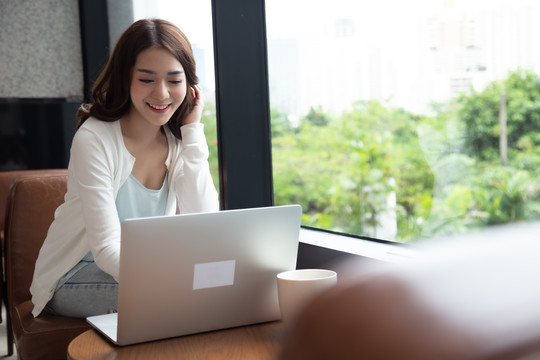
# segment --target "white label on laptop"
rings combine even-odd
[[[193,290],[217,287],[233,285],[236,260],[229,260],[227,261],[211,262],[207,263],[195,264],[194,269]]]

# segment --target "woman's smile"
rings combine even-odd
[[[152,110],[159,113],[163,113],[166,112],[171,105],[171,104],[158,105],[156,104],[147,103],[147,104],[150,108]]]

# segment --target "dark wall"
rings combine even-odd
[[[80,104],[56,101],[52,102],[44,101],[43,102],[19,100],[0,102],[0,171],[26,169],[66,168],[69,160],[69,149],[75,130],[75,112]]]

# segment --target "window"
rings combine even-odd
[[[303,225],[392,241],[407,242],[499,224],[538,219],[540,215],[539,181],[540,143],[538,128],[540,121],[540,49],[537,45],[540,34],[540,3],[534,0],[379,0],[337,0],[330,2],[306,0],[266,0],[266,12],[274,194],[275,204],[300,203],[304,210]]]

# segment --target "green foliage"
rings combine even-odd
[[[536,129],[540,123],[540,78],[531,72],[518,69],[505,80],[491,83],[482,91],[473,91],[447,103],[432,104],[436,115],[431,117],[411,113],[378,101],[359,101],[353,104],[352,109],[337,116],[313,108],[297,125],[291,124],[285,115],[272,109],[273,155],[275,204],[301,203],[304,209],[303,224],[367,236],[377,237],[393,224],[398,226],[392,239],[405,242],[441,234],[449,234],[494,224],[530,220],[540,217],[539,185],[537,180],[540,173],[540,133]],[[499,101],[501,92],[506,94],[508,122],[508,166],[501,166],[499,158]]]
[[[507,106],[507,122],[508,148],[515,148],[523,145],[526,140],[529,147],[540,145],[540,138],[537,131],[540,120],[540,77],[530,71],[519,69],[510,73],[507,79],[489,84],[483,91],[479,92],[473,90],[470,95],[463,94],[456,100],[460,107],[458,116],[466,126],[466,150],[468,155],[484,160],[494,160],[498,158],[499,138],[500,133],[499,116],[501,94],[505,94]]]
[[[532,208],[529,208],[530,201],[536,199],[538,192],[538,186],[528,172],[508,167],[494,166],[488,168],[482,173],[477,175],[473,187],[479,195],[476,196],[477,204],[477,209],[485,213],[483,221],[485,225],[501,224],[505,223],[529,220],[531,215],[535,216],[536,211]]]
[[[418,141],[409,141],[416,138],[413,125],[422,119],[399,109],[390,108],[376,101],[355,103],[352,110],[336,118],[328,114],[315,116],[321,109],[309,111],[310,118],[301,119],[299,127],[282,136],[273,138],[273,151],[275,204],[300,203],[304,209],[304,225],[323,227],[355,234],[376,236],[385,225],[381,220],[389,213],[400,212],[399,221],[405,224],[418,213],[426,212],[430,205],[429,192],[434,179],[429,174],[429,167],[420,150]],[[388,199],[400,188],[401,202],[389,210]],[[407,236],[414,236],[418,230],[416,226],[407,226],[401,231]]]
[[[315,109],[312,107],[309,111],[304,120],[313,125],[318,126],[325,126],[329,124],[330,119],[329,115],[324,112],[321,108]]]
[[[276,138],[282,136],[284,136],[292,131],[293,127],[291,123],[288,118],[287,114],[284,113],[275,108],[271,108],[271,119],[272,123],[271,130],[271,134],[272,138]]]

